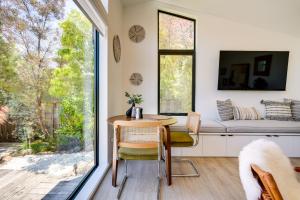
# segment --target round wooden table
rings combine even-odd
[[[157,121],[157,120],[161,122],[163,126],[168,126],[177,123],[177,120],[175,118],[168,116],[161,115],[149,114],[145,114],[144,113],[143,118],[139,119],[127,117],[126,115],[121,115],[115,116],[108,118],[107,122],[112,125],[113,125],[114,121],[119,120],[131,121],[134,120],[152,120]]]
[[[120,115],[111,117],[107,119],[108,124],[113,125],[114,121],[119,120],[131,121],[134,120],[145,120],[150,121],[148,120],[160,121],[167,131],[167,135],[165,147],[166,157],[166,172],[168,185],[171,185],[172,183],[172,176],[171,157],[171,141],[170,128],[169,126],[174,124],[178,121],[174,118],[170,116],[159,115],[151,114],[144,114],[142,119],[131,118],[126,116],[127,115]]]

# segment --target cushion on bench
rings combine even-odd
[[[200,129],[200,133],[225,133],[226,131],[226,127],[225,127],[219,122],[212,120],[201,120]],[[185,127],[186,126],[178,126],[174,125],[176,126],[170,126],[171,131],[187,131]]]
[[[267,120],[231,120],[229,121],[219,122],[226,127],[226,131],[229,133],[300,133],[300,122],[294,121],[287,121]]]
[[[226,132],[226,127],[225,127],[219,122],[212,120],[202,120],[201,123],[200,132],[207,133],[222,133]]]

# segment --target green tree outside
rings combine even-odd
[[[93,83],[94,75],[93,68],[94,70],[93,50],[92,25],[85,16],[76,10],[72,10],[64,21],[59,25],[62,30],[61,43],[61,47],[58,51],[56,60],[59,64],[59,67],[54,70],[50,82],[49,94],[57,99],[60,103],[60,126],[56,131],[59,136],[65,135],[74,136],[80,139],[83,146],[83,142],[90,141],[92,136],[94,115],[93,108],[93,100],[90,99],[91,95],[93,96]],[[84,137],[84,135],[89,135],[89,138]]]

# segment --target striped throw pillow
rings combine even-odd
[[[261,116],[257,110],[253,107],[244,107],[234,106],[233,109],[234,119],[237,120],[257,120],[261,119]]]
[[[291,104],[290,102],[286,102],[268,101],[262,100],[261,103],[265,105],[266,119],[273,120],[277,120],[288,121],[293,119],[292,117]]]
[[[217,100],[217,107],[220,119],[223,121],[226,121],[234,119],[233,113],[233,109],[232,102],[230,99],[228,99],[224,101]]]
[[[299,121],[300,121],[300,101],[293,100],[291,104],[292,114],[294,120]]]
[[[300,102],[299,100],[285,99],[284,100],[285,102],[289,102],[291,103],[291,107],[292,115],[293,119],[297,121],[300,121]]]

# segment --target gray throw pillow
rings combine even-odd
[[[229,99],[228,99],[224,101],[217,100],[217,107],[220,119],[223,121],[233,120],[234,118],[233,112],[233,108],[232,101]]]
[[[289,102],[291,103],[291,107],[292,115],[293,119],[297,121],[300,121],[300,102],[299,100],[285,99],[284,100],[285,102]]]
[[[274,101],[262,100],[261,103],[265,105],[265,109],[266,117],[264,118],[271,120],[275,120],[288,121],[294,119],[292,118],[291,103],[289,102],[280,102]]]

